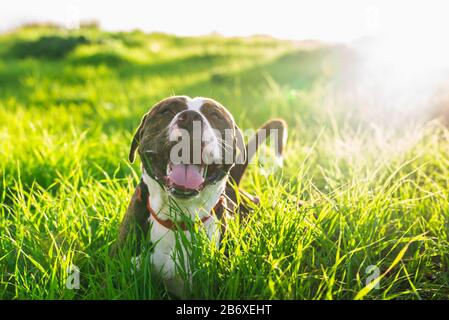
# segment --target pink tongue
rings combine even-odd
[[[178,187],[182,187],[186,189],[198,189],[204,181],[204,179],[200,171],[200,167],[195,165],[175,164],[177,165],[172,165],[172,169],[169,175],[168,174],[169,181],[173,184]]]

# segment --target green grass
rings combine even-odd
[[[139,164],[129,165],[127,158],[132,135],[144,113],[158,100],[173,94],[209,96],[223,103],[233,114],[242,129],[256,128],[271,117],[282,117],[287,120],[290,132],[284,168],[267,177],[257,165],[251,166],[243,182],[244,187],[261,198],[261,206],[245,221],[233,220],[220,248],[214,248],[200,232],[195,234],[195,246],[191,248],[193,277],[191,298],[278,299],[447,299],[449,295],[449,130],[435,122],[391,128],[370,125],[362,110],[353,105],[328,101],[329,85],[348,65],[348,51],[342,47],[304,47],[300,44],[263,37],[245,38],[225,38],[217,36],[184,38],[160,34],[128,33],[106,33],[91,27],[70,33],[47,27],[32,27],[0,35],[0,299],[144,299],[169,298],[160,281],[150,275],[149,246],[143,246],[146,253],[142,270],[132,272],[130,249],[112,260],[107,253],[116,239],[118,227],[139,177]],[[81,270],[81,289],[66,289],[67,268],[73,264]],[[378,289],[366,285],[369,265],[377,266],[381,275]]]

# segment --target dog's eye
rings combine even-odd
[[[160,113],[159,111],[159,115],[163,115],[166,116],[171,115],[175,115],[175,113],[172,109],[168,108],[163,109]]]
[[[211,115],[212,118],[216,119],[220,119],[220,115],[216,112],[212,112]]]

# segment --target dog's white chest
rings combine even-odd
[[[158,223],[152,219],[153,222],[151,230],[151,240],[154,245],[154,250],[151,259],[151,261],[156,272],[160,274],[163,278],[167,280],[175,278],[180,272],[176,268],[183,268],[186,273],[188,270],[188,253],[189,251],[185,244],[188,246],[191,240],[191,236],[189,231],[176,231],[168,229]],[[218,246],[220,234],[219,222],[215,216],[212,216],[201,226],[206,232],[209,239],[214,240]],[[181,234],[182,232],[188,242],[188,243],[181,239]]]
[[[170,229],[162,225],[151,215],[150,218],[150,239],[154,246],[151,258],[153,270],[161,276],[172,292],[178,292],[182,291],[183,283],[180,273],[191,274],[189,268],[189,247],[191,240],[191,236],[190,231],[185,231],[177,229]],[[224,191],[226,183],[226,178],[221,181],[213,185],[206,186],[199,197],[186,201],[178,201],[177,205],[183,212],[189,214],[191,219],[198,222],[199,218],[209,215],[215,205]],[[143,170],[143,180],[148,187],[149,195],[149,202],[154,212],[157,212],[160,219],[165,219],[170,218],[170,206],[167,193]],[[220,222],[215,215],[213,215],[199,225],[206,233],[209,239],[218,246],[220,239]]]

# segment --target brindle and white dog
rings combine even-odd
[[[249,162],[257,150],[257,146],[275,131],[277,137],[275,145],[277,156],[281,157],[287,134],[286,124],[282,119],[271,120],[261,127],[245,147],[242,134],[228,110],[215,100],[201,97],[174,96],[160,101],[144,116],[133,138],[129,155],[129,161],[134,162],[136,149],[142,162],[142,178],[133,195],[129,206],[120,227],[120,233],[116,248],[120,249],[131,234],[140,242],[148,233],[155,248],[150,261],[162,277],[169,291],[179,296],[183,295],[184,286],[177,269],[176,232],[184,232],[186,237],[190,240],[190,234],[185,217],[196,223],[205,230],[210,239],[219,243],[225,229],[226,219],[232,213],[248,213],[249,203],[259,204],[257,198],[237,188]],[[185,140],[184,132],[189,140],[186,148],[179,148],[180,141]],[[183,251],[185,264],[189,255]],[[178,215],[179,211],[184,212],[183,216]],[[172,209],[175,202],[177,210]]]

